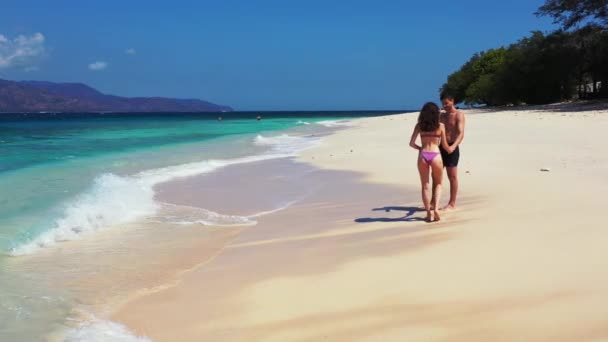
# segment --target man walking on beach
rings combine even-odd
[[[454,98],[451,94],[443,93],[441,97],[442,104],[445,111],[440,114],[440,121],[445,125],[447,141],[453,151],[452,153],[449,153],[440,146],[444,167],[446,168],[448,177],[450,184],[450,198],[448,204],[442,209],[451,209],[455,208],[456,201],[458,190],[458,178],[457,169],[460,153],[459,146],[464,137],[465,118],[464,113],[455,108],[454,103]]]

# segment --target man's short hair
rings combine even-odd
[[[441,94],[440,98],[443,102],[444,99],[455,100],[455,98],[451,93],[445,92]]]

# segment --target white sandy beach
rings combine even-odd
[[[417,115],[400,115],[356,120],[354,126],[324,138],[320,146],[303,152],[297,160],[329,172],[320,195],[260,220],[257,226],[247,227],[221,251],[180,276],[172,285],[136,298],[117,309],[111,318],[156,341],[493,341],[608,341],[608,234],[605,209],[608,190],[608,142],[603,138],[608,128],[608,111],[565,111],[557,107],[553,110],[466,111],[467,122],[460,163],[461,191],[456,210],[444,212],[441,222],[429,224],[419,220],[425,213],[411,211],[421,204],[415,151],[407,145]],[[449,186],[445,178],[442,204],[447,202]],[[391,206],[395,210],[371,210]]]

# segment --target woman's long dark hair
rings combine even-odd
[[[440,109],[435,103],[431,102],[427,102],[422,108],[419,115],[418,120],[418,124],[421,131],[426,132],[431,132],[435,131],[440,127],[439,123]]]

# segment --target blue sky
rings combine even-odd
[[[549,31],[557,27],[547,18],[537,18],[532,14],[544,1],[540,0],[486,1],[477,0],[449,1],[318,1],[256,1],[252,0],[182,1],[53,1],[3,0],[0,15],[0,78],[23,80],[27,79],[86,83],[106,93],[124,96],[163,96],[185,98],[198,98],[244,110],[417,109],[424,101],[437,100],[437,91],[449,73],[453,72],[475,52],[515,42],[533,30]]]

